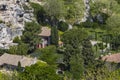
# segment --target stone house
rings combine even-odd
[[[14,55],[5,53],[1,56],[0,57],[0,67],[1,69],[12,70],[16,70],[18,66],[18,62],[22,63],[21,64],[21,68],[24,69],[24,67],[28,66],[32,66],[31,65],[36,63],[38,60],[35,58],[25,57],[27,56]]]
[[[47,27],[43,27],[41,28],[41,32],[42,33],[38,34],[41,38],[42,42],[41,44],[38,44],[38,48],[44,48],[50,44],[50,39],[51,33],[51,29]]]

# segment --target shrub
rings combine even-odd
[[[13,42],[16,43],[21,43],[21,41],[19,37],[18,36],[14,38]]]
[[[68,29],[68,24],[66,22],[60,21],[58,24],[58,28],[59,30],[64,32],[65,31]]]

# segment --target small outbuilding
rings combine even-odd
[[[47,27],[42,27],[41,32],[42,33],[38,34],[42,39],[42,43],[37,46],[40,48],[44,48],[50,44],[50,39],[51,33],[51,29]]]

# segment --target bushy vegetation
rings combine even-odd
[[[58,24],[58,29],[61,31],[66,32],[64,31],[68,30],[69,25],[66,23],[62,21],[61,20]]]
[[[120,52],[120,4],[119,0],[98,0],[90,1],[90,11],[93,22],[87,20],[86,22],[80,22],[84,16],[85,6],[83,1],[81,0],[45,0],[45,4],[41,5],[36,3],[30,3],[31,6],[34,10],[34,15],[37,21],[38,22],[32,21],[34,22],[25,23],[25,29],[21,38],[16,37],[13,42],[18,43],[20,44],[17,46],[9,47],[11,48],[7,51],[12,54],[26,55],[29,53],[32,55],[36,56],[39,60],[42,60],[46,62],[39,62],[31,66],[24,68],[26,69],[22,72],[18,72],[18,73],[15,79],[18,80],[120,80],[120,73],[119,66],[111,63],[109,64],[104,61],[101,60],[101,55],[105,55],[109,53],[110,52]],[[37,49],[36,46],[37,44],[41,43],[41,39],[37,36],[40,31],[40,25],[46,25],[50,27],[51,29],[51,45],[53,45],[54,46],[49,46],[43,49]],[[109,51],[104,52],[100,53],[100,51],[106,48],[107,48],[107,44],[109,44]],[[60,37],[62,42],[63,42],[63,46],[58,46],[59,37]],[[56,74],[56,70],[59,70],[58,69],[62,71],[64,75]],[[70,24],[72,25],[72,29],[70,31],[68,28],[69,23]],[[95,41],[98,42],[94,45],[91,44],[91,41]],[[62,31],[62,35],[58,35],[58,30]],[[3,79],[0,73],[0,78],[4,80],[8,80],[7,79]],[[1,53],[5,52],[1,49]],[[60,63],[56,61],[61,60]],[[58,51],[59,48],[62,52]],[[10,79],[11,78],[13,76],[9,76]],[[64,22],[59,20],[64,20]],[[116,69],[113,68],[115,67]]]
[[[25,24],[25,30],[23,31],[23,35],[21,37],[22,42],[29,45],[29,53],[33,52],[36,48],[36,45],[40,43],[41,41],[40,37],[37,35],[39,34],[41,30],[39,29],[41,28],[39,24],[37,24],[34,20],[33,22],[29,22]]]
[[[17,45],[19,46],[11,46],[9,50],[8,49],[8,53],[13,54],[23,55],[27,55],[29,48],[27,44],[22,43],[22,44]]]
[[[57,54],[56,47],[54,46],[50,46],[46,47],[47,48],[37,50],[36,53],[38,52],[39,54],[39,58],[38,56],[39,59],[44,61],[51,65],[52,65],[56,64],[58,57],[59,59],[59,54]]]
[[[34,10],[34,15],[38,23],[42,25],[48,24],[47,20],[46,22],[47,17],[46,13],[43,7],[40,5],[36,3],[30,3],[31,6]]]
[[[50,66],[43,62],[40,62],[36,63],[36,64],[29,67],[26,67],[24,72],[20,73],[18,77],[20,77],[20,79],[18,80],[47,80],[45,79],[50,80],[61,80],[62,78],[58,75],[56,73],[54,68]]]

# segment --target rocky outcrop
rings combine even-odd
[[[2,23],[1,25],[0,23],[0,48],[7,49],[9,49],[10,46],[16,45],[18,45],[12,42],[15,37],[17,36],[21,36],[22,35],[22,31],[21,28],[16,28],[12,29],[7,26],[6,25]]]
[[[26,3],[30,0],[3,0],[5,1],[0,1],[0,20],[4,22],[4,25],[2,22],[0,25],[0,48],[7,49],[9,49],[9,46],[17,45],[11,41],[13,41],[13,39],[17,36],[21,36],[22,34],[23,29],[24,31],[24,23],[26,22],[30,22],[34,19],[33,10],[24,10],[23,5],[23,4],[28,5],[30,4]]]
[[[84,19],[83,17],[81,22],[86,22],[87,20],[93,22],[93,20],[91,16],[90,9],[90,0],[84,0],[85,10],[84,15]]]
[[[33,11],[30,10],[29,12],[29,10],[26,12],[23,7],[22,5],[25,4],[27,5],[27,0],[20,0],[22,1],[18,0],[17,1],[15,0],[3,0],[5,1],[4,4],[1,0],[0,2],[0,6],[6,5],[4,6],[8,7],[4,10],[1,10],[0,13],[0,19],[7,24],[9,24],[9,27],[15,27],[13,28],[20,27],[23,29],[24,27],[24,22],[28,22],[32,21],[33,17]],[[2,7],[0,7],[0,8],[4,8]],[[18,1],[20,2],[17,2]]]

